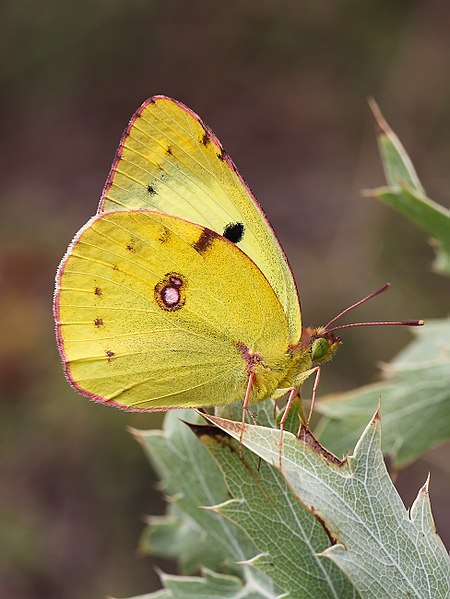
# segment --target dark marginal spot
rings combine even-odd
[[[217,233],[207,228],[203,228],[202,232],[200,236],[197,241],[193,245],[193,247],[198,253],[203,254],[211,247],[214,240],[216,238],[219,236]]]
[[[147,190],[150,195],[155,195],[157,193],[153,186],[149,185],[148,184]]]
[[[113,270],[116,271],[120,270],[119,269],[118,265],[116,264],[113,265]]]
[[[126,246],[126,248],[129,252],[134,253],[136,251],[134,246],[130,244]]]
[[[99,287],[95,287],[94,291],[95,295],[101,297],[103,295],[102,291]]]
[[[170,155],[171,157],[173,154],[172,147],[169,145],[166,150],[166,154]]]
[[[223,147],[220,148],[220,153],[216,156],[220,159],[218,160],[224,161],[227,157],[228,156],[226,151],[225,151]]]
[[[200,143],[206,147],[207,146],[208,146],[211,140],[211,139],[207,131],[206,130],[200,140]]]
[[[223,235],[225,238],[234,243],[238,243],[242,240],[244,231],[244,227],[243,223],[238,222],[236,223],[230,223],[225,227]]]
[[[169,229],[167,227],[163,227],[160,234],[159,239],[160,242],[162,243],[166,243],[170,238],[171,233]]]
[[[160,308],[168,312],[179,310],[184,306],[186,299],[186,284],[183,275],[173,272],[165,275],[161,281],[157,283],[154,289],[154,296],[157,303]]]
[[[104,322],[103,324],[103,319],[99,318],[97,318],[94,320],[94,324],[96,327],[100,327],[103,326]]]
[[[114,352],[110,350],[106,350],[106,352],[105,352],[108,359],[108,362],[111,362],[113,357],[115,356],[115,352]]]

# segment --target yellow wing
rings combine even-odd
[[[256,264],[266,277],[282,304],[288,322],[290,343],[299,342],[301,330],[301,313],[295,282],[283,251],[264,213],[217,138],[198,116],[181,103],[163,96],[155,96],[144,103],[133,116],[123,136],[100,202],[99,212],[113,210],[149,209],[176,216],[212,229],[238,245]]]
[[[119,211],[96,215],[77,234],[59,268],[55,296],[55,316],[59,346],[69,381],[81,392],[96,400],[132,410],[156,410],[176,407],[216,405],[243,399],[248,381],[250,366],[257,366],[257,379],[251,401],[269,396],[285,377],[288,346],[288,327],[282,306],[266,279],[252,261],[235,245],[213,231],[177,218],[148,211]],[[253,354],[252,364],[248,364],[248,354]]]

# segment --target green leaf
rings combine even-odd
[[[222,561],[222,555],[212,546],[206,533],[193,519],[180,509],[178,503],[169,503],[167,515],[147,518],[147,525],[140,539],[139,548],[140,553],[177,560],[181,574],[188,574],[196,572],[202,567],[215,567]],[[195,544],[191,541],[195,539]]]
[[[442,274],[450,275],[450,211],[427,197],[411,161],[400,141],[384,119],[376,103],[372,99],[370,103],[378,128],[378,143],[382,162],[388,186],[365,191],[364,195],[377,198],[395,209],[411,220],[432,237],[436,253],[434,269]]]
[[[384,118],[376,102],[370,98],[369,104],[375,119],[377,127],[377,139],[386,179],[389,186],[394,187],[404,184],[423,195],[425,191],[420,181],[412,163],[405,149],[396,135],[392,130]]]
[[[381,399],[381,413],[383,421],[383,451],[391,456],[395,467],[402,468],[431,448],[450,439],[450,322],[446,320],[427,321],[426,326],[414,330],[415,340],[403,351],[384,370],[388,380],[344,393],[331,395],[316,404],[316,411],[324,416],[315,431],[322,444],[338,455],[342,455],[354,446],[366,423]]]
[[[302,410],[302,404],[300,399],[296,397],[291,404],[286,420],[284,424],[284,430],[297,434],[300,427]],[[277,420],[278,427],[280,421],[284,414],[284,409],[280,411]]]
[[[265,588],[256,584],[256,579],[248,580],[246,584],[240,577],[219,573],[203,568],[202,571],[202,576],[185,576],[171,575],[160,572],[161,582],[165,588],[154,593],[144,595],[128,599],[250,599],[272,599],[276,596],[269,594]]]
[[[250,562],[274,580],[279,586],[287,591],[286,596],[295,599],[310,597],[317,599],[355,598],[360,596],[335,564],[316,555],[330,546],[328,537],[320,524],[300,503],[278,471],[264,462],[258,467],[259,460],[246,450],[243,462],[240,458],[237,443],[231,441],[228,435],[211,433],[200,438],[220,465],[232,498],[215,507],[216,511],[241,527],[251,539],[261,553]]]
[[[449,244],[450,224],[448,211],[428,198],[421,196],[403,184],[402,186],[396,188],[384,187],[373,190],[377,198],[396,209],[418,225],[426,232],[433,237],[440,239],[445,244]]]
[[[434,269],[442,273],[450,274],[450,218],[449,211],[427,198],[418,194],[403,184],[401,187],[386,187],[370,190],[370,195],[382,201],[386,204],[394,208],[415,223],[433,238],[433,245],[436,251],[436,259],[434,263]]]
[[[163,574],[161,576],[162,582],[165,588],[170,590],[174,599],[260,599],[273,596],[265,594],[264,589],[250,583],[244,586],[242,579],[234,576],[216,573],[206,569],[202,571],[203,577],[185,577]]]
[[[176,410],[168,413],[165,419],[163,431],[132,431],[141,444],[162,481],[162,487],[177,507],[177,514],[181,512],[199,528],[198,534],[193,534],[190,539],[185,536],[183,544],[178,544],[179,537],[169,527],[170,523],[166,522],[165,534],[161,534],[162,521],[158,521],[159,531],[159,539],[166,553],[180,558],[187,568],[189,564],[187,554],[191,549],[194,555],[208,555],[207,565],[218,574],[235,575],[240,579],[241,591],[248,590],[251,598],[254,589],[259,589],[260,597],[275,598],[281,593],[269,578],[250,565],[238,565],[237,562],[247,562],[257,554],[257,550],[243,530],[214,512],[202,508],[222,503],[230,497],[220,469],[216,462],[190,429],[181,419],[196,424],[205,422],[191,410]],[[195,577],[196,584],[204,584],[203,579]],[[157,549],[161,555],[161,544]],[[194,556],[191,566],[197,560]],[[172,593],[176,596],[171,586]]]
[[[128,598],[132,599],[250,599],[273,599],[275,595],[268,593],[266,589],[256,583],[256,579],[248,580],[245,584],[240,577],[215,572],[204,568],[201,570],[202,576],[185,576],[171,575],[160,572],[161,582],[165,588],[154,593]]]
[[[382,457],[379,418],[377,414],[364,431],[352,455],[342,463],[318,445],[310,433],[304,433],[304,439],[299,439],[287,432],[283,436],[283,473],[288,483],[304,505],[321,520],[336,544],[321,554],[340,566],[364,599],[390,599],[399,597],[439,599],[448,597],[450,585],[450,561],[444,546],[436,533],[431,513],[427,484],[422,488],[410,512],[405,507],[390,479]],[[258,426],[244,425],[243,444],[266,462],[277,465],[279,450],[279,431]],[[235,438],[239,438],[242,424],[209,416],[211,421]]]

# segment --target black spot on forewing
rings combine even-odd
[[[106,352],[105,352],[108,359],[108,362],[111,362],[115,355],[115,352],[114,352],[110,350],[106,350]]]
[[[94,292],[96,296],[101,297],[103,294],[101,288],[97,287],[95,287]]]
[[[94,325],[98,328],[104,325],[103,320],[104,319],[98,318],[96,318],[94,321]]]
[[[225,238],[234,243],[238,243],[242,240],[244,232],[244,227],[243,223],[238,222],[236,223],[230,223],[225,227],[223,235]]]
[[[166,154],[172,156],[173,154],[172,147],[169,145],[166,150]]]
[[[147,190],[150,195],[155,195],[157,193],[155,189],[152,185],[148,185]]]
[[[126,247],[126,248],[130,253],[134,253],[136,250],[134,246],[135,245],[129,244]]]
[[[193,248],[199,253],[202,254],[206,253],[213,243],[215,239],[219,236],[218,233],[207,228],[203,228],[201,233],[197,241],[193,244]]]

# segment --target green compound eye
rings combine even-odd
[[[322,337],[313,340],[311,347],[311,356],[313,361],[319,361],[326,356],[327,353],[329,352],[330,344],[328,340]]]

